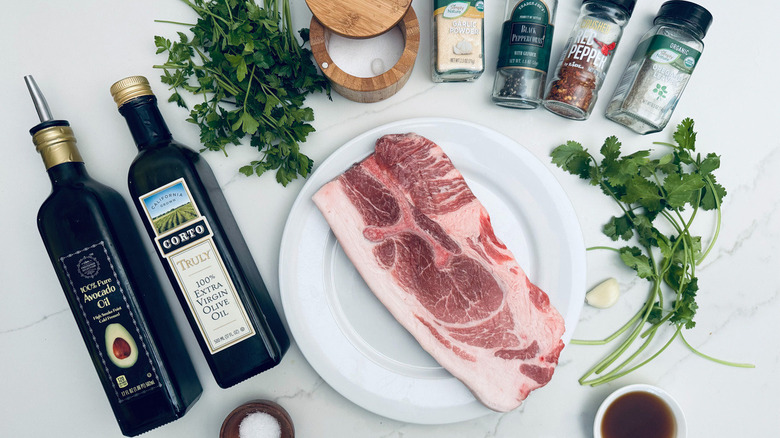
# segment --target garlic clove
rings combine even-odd
[[[619,284],[615,278],[609,278],[596,286],[590,291],[585,296],[586,303],[594,307],[602,309],[608,308],[616,303],[620,295]]]

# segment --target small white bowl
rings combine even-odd
[[[640,392],[649,393],[656,396],[666,403],[670,410],[676,423],[676,433],[675,438],[687,438],[687,426],[685,417],[681,408],[674,398],[662,389],[648,384],[634,384],[620,388],[609,395],[601,404],[596,414],[593,428],[594,438],[603,438],[601,431],[601,427],[604,416],[607,410],[617,398],[629,393]]]

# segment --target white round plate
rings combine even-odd
[[[420,118],[399,121],[375,128],[356,137],[334,152],[312,174],[293,205],[282,237],[280,257],[280,284],[282,304],[291,333],[308,362],[336,391],[363,408],[386,417],[410,423],[443,424],[472,419],[491,412],[474,398],[468,389],[436,363],[373,295],[343,251],[311,198],[319,188],[373,152],[376,139],[386,134],[414,132],[435,142],[445,151],[489,213],[497,235],[510,249],[531,280],[546,292],[566,321],[565,343],[570,339],[584,302],[585,286],[585,250],[580,227],[570,201],[554,177],[538,159],[510,138],[479,125],[454,119]]]

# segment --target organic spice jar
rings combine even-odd
[[[492,99],[497,105],[522,109],[533,109],[538,107],[542,99],[548,67],[553,34],[557,0],[507,0],[506,20],[503,25],[496,75],[492,95]]]
[[[588,118],[595,104],[598,92],[603,82],[622,34],[634,8],[635,0],[584,0],[581,7],[580,15],[572,31],[557,67],[553,78],[547,87],[544,105],[548,110],[561,116],[577,120],[584,120]]]
[[[484,61],[484,0],[433,0],[432,81],[437,82],[464,81],[473,81],[480,77],[485,68]]]
[[[692,2],[672,0],[663,4],[653,22],[654,26],[644,35],[624,73],[607,108],[606,117],[641,134],[661,131],[667,124],[698,61],[704,46],[702,41],[712,21],[712,15],[704,8]]]

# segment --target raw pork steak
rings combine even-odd
[[[417,134],[385,135],[377,141],[374,153],[322,187],[313,197],[345,252],[373,292],[392,314],[441,365],[465,384],[482,403],[495,411],[508,411],[518,407],[531,391],[546,384],[551,378],[563,345],[564,321],[543,291],[531,283],[508,249],[495,235],[487,212],[470,190],[462,176],[439,146]]]

